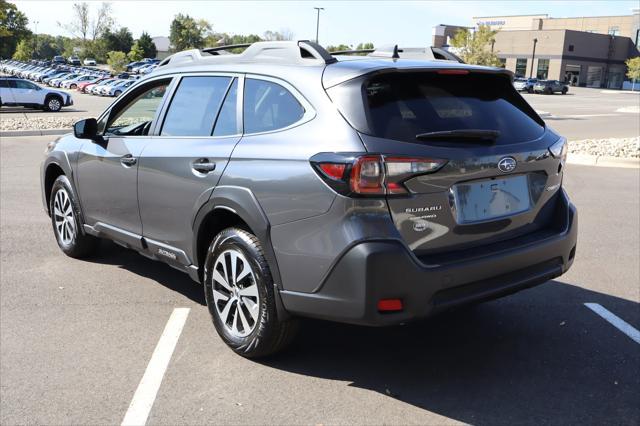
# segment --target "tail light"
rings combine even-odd
[[[568,146],[566,138],[562,137],[559,140],[549,147],[549,150],[554,158],[559,158],[564,165],[566,161],[568,150]]]
[[[441,168],[447,161],[439,159],[378,155],[364,155],[360,156],[347,154],[336,154],[322,153],[311,158],[311,163],[316,171],[330,187],[340,194],[350,196],[407,195],[409,192],[403,183],[416,176],[435,172]]]

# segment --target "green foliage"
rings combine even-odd
[[[26,37],[19,42],[13,55],[13,59],[22,61],[26,61],[32,58],[33,50],[33,44],[31,40]]]
[[[139,42],[140,41],[136,41],[127,55],[128,59],[133,62],[134,61],[139,61],[145,58],[144,52],[142,48],[140,47]]]
[[[137,41],[139,48],[142,49],[143,54],[143,58],[155,58],[157,55],[157,49],[151,37],[148,33],[144,32]]]
[[[266,31],[263,35],[263,39],[267,41],[284,41],[293,39],[294,35],[290,30],[286,29],[282,29],[278,31],[270,31],[272,30]]]
[[[366,43],[359,43],[356,48],[356,50],[363,50],[374,49],[374,44],[370,42]]]
[[[58,38],[47,34],[38,34],[33,37],[36,45],[35,50],[35,57],[41,59],[51,59],[53,56],[62,54],[64,49],[63,43],[61,41],[59,42]],[[60,39],[64,39],[61,36]]]
[[[114,32],[109,29],[105,30],[100,38],[104,43],[104,48],[107,52],[114,51],[129,52],[134,42],[132,34],[127,27],[123,27]]]
[[[107,53],[107,64],[109,65],[113,72],[118,73],[124,71],[128,62],[127,56],[124,52],[120,51],[111,51]]]
[[[496,30],[491,30],[489,26],[484,25],[480,25],[476,31],[472,33],[466,29],[460,29],[456,34],[451,41],[451,45],[458,49],[457,55],[462,58],[465,63],[479,65],[493,66],[500,67],[501,63],[495,53],[491,52],[491,46],[498,31]]]
[[[353,50],[351,46],[343,44],[340,44],[336,46],[331,45],[326,47],[326,50],[330,52],[342,51],[347,50]]]
[[[195,48],[204,48],[205,38],[211,33],[211,24],[205,20],[196,20],[188,15],[178,14],[174,18],[170,26],[170,33],[169,38],[174,52]]]
[[[232,35],[225,33],[212,33],[206,37],[204,44],[208,47],[212,47],[226,45],[249,44],[263,40],[260,36],[254,34],[248,35]],[[240,53],[245,49],[241,48],[236,49],[231,49],[229,53]]]
[[[636,80],[640,80],[640,57],[633,58],[627,59],[625,63],[628,69],[626,74],[628,78],[635,82]]]
[[[4,0],[0,0],[0,58],[8,58],[13,56],[19,42],[29,37],[31,32],[28,28],[28,20],[25,14],[19,11],[15,5]]]

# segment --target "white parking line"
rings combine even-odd
[[[608,310],[600,305],[596,303],[584,303],[585,306],[590,309],[603,318],[612,325],[625,334],[637,343],[640,344],[640,332],[632,326],[612,313]]]
[[[144,425],[147,419],[154,402],[165,372],[169,363],[175,347],[183,329],[190,310],[190,308],[175,308],[171,315],[160,338],[142,378],[139,384],[123,420],[121,425]]]

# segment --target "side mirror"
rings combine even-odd
[[[96,142],[99,142],[103,140],[101,136],[98,133],[98,129],[97,120],[93,118],[81,120],[74,124],[74,137],[81,139],[90,139]]]

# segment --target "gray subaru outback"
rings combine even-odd
[[[236,352],[250,358],[277,352],[293,338],[299,316],[366,325],[397,325],[464,304],[495,298],[546,282],[568,270],[576,252],[577,214],[562,186],[567,148],[565,139],[553,132],[512,87],[513,74],[503,69],[472,66],[448,60],[404,58],[399,48],[373,52],[366,56],[333,56],[312,41],[259,43],[180,52],[163,61],[156,71],[127,89],[100,117],[77,122],[73,133],[48,144],[41,172],[43,201],[61,251],[78,259],[92,254],[102,237],[183,271],[202,285],[213,323],[221,338]],[[224,49],[246,47],[241,54],[232,54]]]

